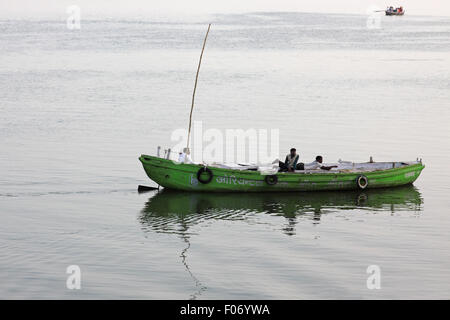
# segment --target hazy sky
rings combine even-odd
[[[262,11],[287,11],[310,12],[353,13],[366,14],[368,8],[374,5],[383,9],[388,5],[397,6],[403,6],[409,15],[435,15],[450,16],[450,0],[444,0],[311,0],[219,0],[165,0],[161,1],[153,0],[0,0],[0,16],[14,18],[37,18],[53,16],[66,16],[66,8],[70,5],[78,5],[82,11],[82,15],[86,17],[93,16],[103,17],[126,16],[180,15],[192,15],[210,13],[220,13]]]

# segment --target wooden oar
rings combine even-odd
[[[159,187],[153,187],[149,186],[139,185],[138,188],[138,192],[141,193],[159,189]]]

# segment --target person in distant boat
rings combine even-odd
[[[294,171],[297,167],[299,156],[300,155],[296,154],[296,150],[295,148],[291,148],[289,153],[286,157],[285,162],[283,162],[279,161],[279,171],[282,172],[294,172]]]
[[[323,161],[323,157],[319,155],[317,155],[315,161],[314,161],[308,164],[305,164],[304,167],[305,170],[313,170],[318,169],[327,170],[331,170],[332,168],[336,168],[339,167],[335,165],[333,166],[324,166],[322,165]]]
[[[193,163],[193,162],[190,157],[190,153],[189,148],[184,148],[182,153],[181,151],[179,154],[178,162],[183,163]]]

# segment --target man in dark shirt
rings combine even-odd
[[[279,167],[280,167],[279,171],[282,172],[287,172],[285,171],[291,172],[295,172],[293,171],[297,168],[297,164],[299,159],[299,155],[296,154],[296,150],[295,148],[291,148],[290,152],[286,157],[285,162],[283,162],[279,161]]]

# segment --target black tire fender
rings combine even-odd
[[[212,170],[206,167],[201,167],[197,172],[197,179],[200,183],[205,184],[206,184],[210,183],[213,177],[213,173]],[[202,175],[206,173],[208,176],[206,179],[202,178]]]
[[[277,175],[266,175],[264,179],[265,182],[269,185],[276,185],[278,181],[278,179]]]

